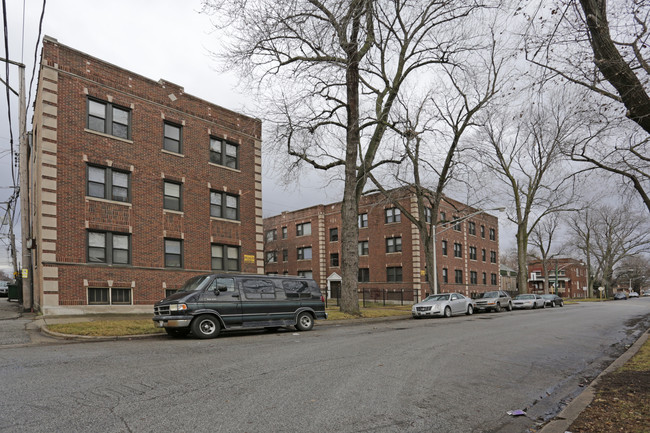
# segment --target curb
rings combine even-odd
[[[128,340],[137,340],[141,339],[165,337],[168,335],[166,334],[143,334],[119,336],[86,336],[60,333],[49,330],[45,325],[40,327],[40,332],[54,338],[66,340],[81,341],[105,341]]]
[[[538,433],[567,433],[570,426],[594,399],[595,395],[595,387],[605,375],[612,373],[623,365],[636,354],[648,339],[650,331],[646,331],[643,335],[641,335],[633,345],[595,378],[587,388],[574,399],[552,420],[541,429]]]

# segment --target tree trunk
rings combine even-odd
[[[520,226],[516,235],[517,245],[518,271],[518,290],[520,294],[528,293],[527,281],[528,279],[527,256],[528,234],[527,235],[526,225]]]

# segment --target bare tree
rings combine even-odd
[[[574,179],[564,175],[563,170],[561,149],[568,141],[572,141],[577,125],[574,118],[564,107],[565,102],[558,97],[554,106],[548,103],[532,104],[519,114],[508,116],[492,116],[486,123],[484,127],[485,144],[476,146],[480,153],[477,158],[486,166],[489,173],[495,177],[503,192],[513,204],[508,209],[507,218],[517,225],[518,284],[520,293],[527,293],[527,256],[529,237],[541,219],[550,214],[570,209],[574,193],[573,186]]]
[[[582,254],[585,259],[587,271],[587,277],[588,297],[594,297],[593,286],[595,278],[599,273],[599,269],[594,272],[593,267],[595,259],[592,243],[593,239],[596,235],[597,227],[596,221],[594,217],[594,210],[587,207],[580,212],[572,213],[569,217],[569,225],[570,229],[573,233],[573,244]]]
[[[638,255],[633,257],[629,257],[621,261],[620,265],[618,266],[616,280],[618,286],[628,287],[632,291],[634,291],[640,294],[643,288],[650,280],[650,260],[644,256]]]
[[[543,271],[544,281],[543,293],[549,293],[549,264],[554,257],[561,253],[561,248],[553,250],[554,240],[556,245],[558,244],[556,238],[560,224],[560,217],[559,213],[553,213],[545,217],[532,229],[529,240],[531,245],[537,250],[530,254],[541,262]]]
[[[607,295],[611,295],[611,290],[614,279],[615,269],[625,260],[650,251],[650,233],[647,226],[647,220],[642,216],[628,208],[604,206],[589,213],[581,223],[577,220],[575,230],[581,241],[581,248],[589,248],[590,256],[595,258],[597,264],[596,276],[603,281]],[[589,237],[584,236],[588,233]]]
[[[594,116],[593,122],[597,125],[604,122],[619,132],[619,137],[600,139],[594,134],[595,140],[587,146],[579,146],[571,149],[573,158],[619,175],[640,194],[650,212],[650,145],[650,95],[649,30],[650,2],[641,0],[618,0],[611,2],[604,0],[555,0],[530,12],[528,33],[526,41],[526,55],[529,61],[551,73],[551,78],[560,78],[572,85],[577,85],[591,93],[592,100],[584,102]],[[625,117],[632,122],[624,122]]]
[[[344,169],[341,248],[342,258],[342,287],[341,310],[358,315],[357,275],[358,205],[370,172],[383,162],[376,158],[388,126],[389,116],[402,87],[410,79],[417,80],[419,70],[438,64],[453,64],[463,52],[480,42],[469,35],[470,28],[463,25],[464,20],[482,8],[482,0],[446,0],[408,1],[374,0],[284,0],[204,0],[205,9],[222,14],[233,42],[220,53],[229,66],[238,67],[243,76],[260,79],[260,86],[277,90],[275,128],[271,139],[297,161],[306,163],[320,170]]]

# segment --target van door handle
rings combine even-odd
[[[231,296],[235,298],[241,297],[240,296],[240,294],[238,293],[233,293]]]

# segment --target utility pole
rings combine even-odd
[[[19,73],[19,90],[18,92],[19,104],[19,171],[20,183],[19,188],[21,216],[22,258],[22,274],[23,308],[26,310],[32,310],[32,297],[31,246],[31,235],[29,201],[29,152],[26,127],[26,103],[25,80],[25,65],[8,59],[0,59],[0,60],[18,66]],[[9,87],[10,83],[4,83],[15,93],[17,93]]]

